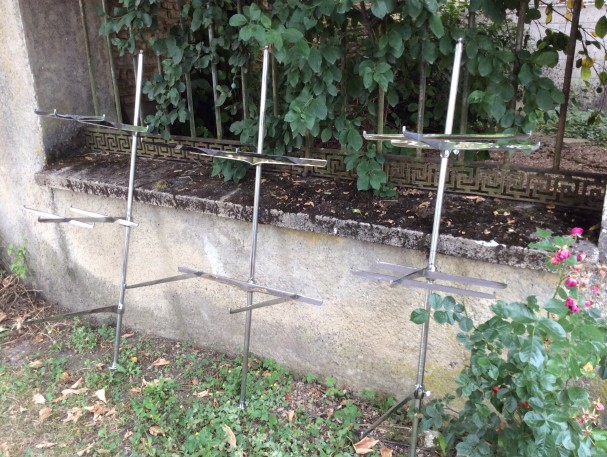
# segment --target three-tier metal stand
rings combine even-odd
[[[281,290],[257,284],[255,280],[258,224],[262,168],[263,164],[322,167],[326,165],[326,161],[322,160],[269,155],[263,153],[263,145],[265,133],[265,118],[268,70],[270,50],[267,46],[263,52],[262,76],[257,149],[257,153],[221,151],[207,148],[201,148],[178,144],[172,144],[153,142],[148,143],[163,147],[170,147],[196,154],[246,162],[256,168],[250,256],[249,263],[249,275],[247,280],[240,280],[179,266],[178,271],[182,274],[156,280],[129,285],[125,288],[131,289],[193,278],[201,278],[217,282],[238,288],[246,293],[247,302],[246,306],[228,310],[232,314],[246,312],[241,382],[241,388],[239,404],[240,408],[246,408],[246,389],[248,370],[248,359],[251,335],[252,315],[252,310],[275,305],[289,301],[296,301],[314,305],[322,305],[322,300],[305,296],[294,292]],[[254,292],[276,297],[272,299],[257,303],[253,302]]]
[[[405,266],[378,261],[377,265],[395,273],[397,276],[364,271],[353,271],[354,275],[387,282],[392,286],[399,285],[426,289],[425,310],[430,317],[432,292],[452,293],[465,296],[494,299],[496,294],[436,283],[436,281],[454,282],[466,286],[477,286],[493,289],[504,289],[507,285],[502,283],[439,272],[436,268],[436,259],[438,248],[442,208],[448,170],[449,157],[458,153],[462,150],[522,150],[530,152],[538,148],[539,144],[529,144],[529,135],[453,135],[452,131],[463,45],[462,41],[458,40],[455,50],[445,130],[445,134],[426,135],[412,133],[403,129],[402,135],[384,134],[364,134],[365,139],[373,141],[391,141],[394,146],[433,149],[439,151],[441,157],[431,241],[427,265],[422,268]],[[422,323],[418,362],[417,379],[412,393],[389,409],[362,434],[364,438],[394,413],[412,400],[415,411],[421,410],[422,401],[429,393],[424,386],[424,379],[430,319]],[[419,416],[414,414],[411,434],[410,457],[415,457],[419,423]],[[426,281],[418,281],[419,277]]]
[[[134,114],[133,119],[134,125],[130,125],[108,121],[104,116],[90,116],[58,113],[55,109],[51,112],[35,111],[37,115],[78,122],[84,124],[128,131],[132,133],[129,178],[126,214],[124,218],[104,215],[76,208],[70,210],[80,215],[76,217],[65,217],[46,212],[24,207],[26,211],[38,215],[38,222],[45,223],[67,223],[75,226],[92,229],[95,223],[114,223],[125,227],[125,234],[118,305],[114,305],[56,315],[45,318],[24,321],[24,324],[32,324],[44,322],[62,320],[72,317],[97,313],[112,312],[116,314],[116,323],[113,359],[110,369],[117,369],[123,316],[125,311],[125,297],[129,250],[131,229],[139,225],[133,221],[132,215],[138,135],[147,132],[148,128],[137,125],[139,119],[143,68],[143,50],[138,53],[138,62],[136,78],[136,92]]]

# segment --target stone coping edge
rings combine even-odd
[[[287,213],[274,209],[260,208],[259,222],[277,227],[343,237],[362,241],[427,252],[430,244],[431,235],[422,232],[399,228],[393,228],[350,220],[343,220],[325,216],[312,216],[300,213]],[[438,250],[440,254],[497,264],[536,270],[546,270],[545,260],[547,255],[541,251],[516,246],[512,246],[445,235],[441,235]],[[197,212],[236,220],[251,221],[254,208],[222,201],[184,195],[176,195],[170,192],[136,188],[134,197],[137,202],[157,206]],[[38,185],[52,189],[65,190],[104,197],[126,199],[127,186],[101,182],[70,176],[60,171],[46,170],[35,174],[35,180]],[[584,249],[591,259],[598,258],[598,248],[586,241]]]

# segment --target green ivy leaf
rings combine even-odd
[[[322,63],[322,58],[321,54],[319,50],[315,48],[311,48],[310,51],[308,59],[308,63],[310,67],[315,73],[319,73]]]
[[[558,54],[555,50],[547,49],[549,50],[545,50],[539,51],[533,54],[531,58],[532,62],[539,66],[544,66],[553,67],[557,64],[559,59]]]
[[[412,311],[410,318],[411,321],[417,324],[422,324],[427,323],[429,319],[429,315],[428,311],[422,308],[419,308]]]
[[[600,38],[604,38],[607,33],[607,17],[605,16],[601,16],[597,22],[595,27],[595,31],[596,35]]]
[[[287,28],[283,33],[283,37],[284,41],[291,43],[295,43],[303,39],[304,37],[303,33],[298,30],[294,28]]]
[[[432,32],[437,38],[441,38],[444,36],[445,32],[443,24],[440,15],[436,14],[432,14],[428,21],[429,28]]]
[[[248,22],[246,17],[244,15],[240,14],[234,14],[229,20],[229,25],[233,27],[240,27],[244,26]]]
[[[478,71],[480,75],[484,77],[490,75],[493,69],[492,62],[491,58],[484,56],[479,59],[478,67]]]
[[[347,140],[349,148],[354,151],[359,151],[362,147],[363,139],[358,130],[354,128],[349,128],[347,136]]]
[[[371,10],[372,14],[381,19],[393,10],[394,6],[394,0],[374,0],[371,6]]]

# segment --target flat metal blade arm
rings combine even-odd
[[[105,115],[99,116],[83,115],[60,113],[55,110],[48,112],[49,111],[34,110],[36,115],[55,118],[59,119],[75,121],[83,124],[120,130],[133,132],[144,133],[148,132],[148,126],[137,126],[109,121],[105,119]]]
[[[318,306],[322,305],[322,300],[308,297],[297,294],[259,285],[245,281],[230,278],[225,276],[213,274],[182,267],[178,267],[178,271],[182,273],[191,274],[195,275],[199,277],[236,287],[246,292],[251,292],[260,293],[302,302]]]
[[[236,151],[232,152],[192,146],[143,140],[143,143],[161,147],[173,148],[179,151],[185,151],[196,154],[231,160],[242,161],[254,166],[263,164],[284,165],[310,166],[315,167],[322,167],[326,166],[326,160],[318,159],[312,159],[284,156],[278,156],[266,154],[262,154]]]

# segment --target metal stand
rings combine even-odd
[[[433,291],[437,291],[481,298],[495,298],[495,294],[438,284],[434,281],[448,281],[468,285],[474,285],[494,289],[504,288],[508,285],[502,283],[437,272],[436,267],[436,256],[438,247],[441,217],[449,156],[465,149],[476,150],[484,149],[507,150],[522,150],[531,151],[540,146],[519,141],[528,140],[528,136],[522,135],[451,135],[452,130],[463,44],[462,40],[458,40],[455,50],[447,115],[444,135],[426,135],[411,133],[403,129],[403,135],[365,134],[366,140],[390,140],[395,146],[439,149],[441,158],[430,249],[427,266],[422,269],[377,261],[378,265],[399,274],[395,276],[361,271],[352,271],[356,275],[389,282],[392,286],[401,285],[426,289],[425,310],[430,314],[431,309],[430,298]],[[420,411],[423,398],[430,394],[424,387],[424,378],[430,320],[422,324],[418,362],[417,379],[412,394],[393,406],[368,428],[361,436],[366,436],[406,403],[413,400],[415,410]],[[410,457],[415,457],[419,423],[419,417],[415,413],[411,433]],[[414,280],[417,278],[425,278],[425,282]]]
[[[129,125],[107,121],[104,116],[87,116],[58,113],[55,109],[51,112],[35,111],[38,115],[73,121],[89,125],[108,127],[132,132],[132,138],[130,168],[127,202],[126,218],[113,217],[75,208],[70,208],[81,216],[75,217],[65,217],[29,208],[24,209],[39,216],[38,221],[44,223],[66,223],[85,228],[93,228],[95,223],[114,223],[125,227],[125,236],[119,299],[117,306],[107,306],[93,309],[62,314],[40,319],[26,320],[23,324],[32,324],[44,322],[61,320],[76,316],[107,312],[114,312],[117,316],[113,361],[109,369],[117,369],[122,324],[122,320],[125,309],[124,301],[125,295],[130,236],[131,229],[139,225],[132,221],[132,213],[138,134],[147,132],[147,127],[138,126],[140,106],[143,68],[143,51],[140,51],[138,57],[138,66],[136,78],[136,89],[135,110],[133,119],[135,125]]]
[[[290,292],[259,285],[255,283],[255,272],[257,245],[258,223],[262,168],[263,164],[309,166],[326,166],[325,160],[273,156],[263,153],[263,144],[265,133],[265,117],[269,56],[270,52],[269,47],[265,47],[263,53],[262,81],[257,149],[257,153],[220,151],[206,148],[151,142],[157,145],[185,150],[191,153],[234,160],[244,161],[256,167],[250,258],[248,279],[244,281],[179,266],[178,271],[182,274],[162,279],[129,285],[125,288],[130,289],[195,278],[202,278],[239,288],[246,292],[247,302],[245,307],[229,310],[231,314],[246,312],[240,399],[239,406],[243,410],[246,406],[246,389],[248,370],[248,360],[251,334],[252,310],[275,305],[289,301],[296,301],[314,305],[322,305],[322,300],[308,297]],[[254,292],[277,297],[260,303],[253,303]]]

